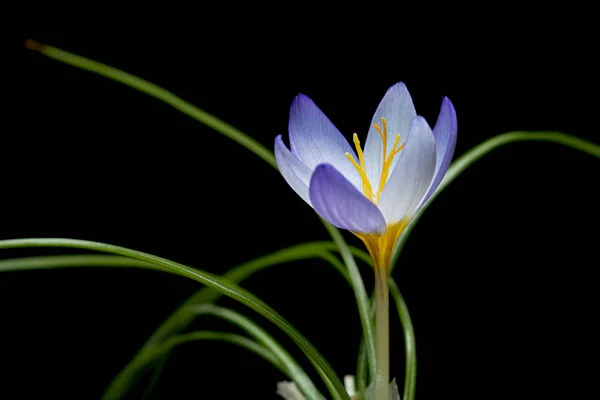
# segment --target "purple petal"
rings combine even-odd
[[[351,162],[347,158],[345,154],[349,153],[356,159],[355,152],[345,138],[309,97],[299,94],[294,100],[290,109],[289,130],[291,150],[306,166],[312,170],[319,164],[328,163],[332,165],[359,189],[362,183],[358,173]]]
[[[309,197],[308,188],[312,171],[307,167],[294,155],[290,151],[283,142],[281,135],[278,135],[275,140],[275,156],[279,171],[287,182],[301,198],[311,205]]]
[[[436,167],[432,184],[424,200],[425,201],[434,193],[445,174],[450,164],[454,153],[457,137],[457,119],[455,110],[450,100],[445,96],[442,101],[441,109],[435,126],[433,130],[433,134],[435,138],[436,146]]]
[[[368,133],[364,149],[367,173],[375,193],[378,188],[383,160],[383,147],[381,137],[372,124],[377,124],[382,125],[381,117],[387,119],[387,128],[388,134],[386,154],[390,152],[393,146],[394,141],[397,135],[401,134],[401,142],[405,141],[412,121],[417,115],[412,99],[404,83],[399,82],[388,89],[374,114]],[[397,156],[392,163],[392,169],[399,158]]]
[[[354,232],[369,233],[384,233],[386,229],[386,222],[380,210],[347,180],[330,164],[321,164],[314,170],[309,187],[310,199],[314,208],[320,216],[338,228],[346,229]]]

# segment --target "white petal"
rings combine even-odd
[[[358,173],[353,165],[344,154],[349,153],[356,160],[355,152],[342,134],[308,96],[299,94],[294,100],[290,109],[289,128],[291,151],[308,167],[313,170],[320,164],[327,163],[332,165],[357,188],[361,190],[362,182]]]
[[[387,123],[387,144],[386,155],[391,151],[395,138],[399,133],[401,136],[401,142],[406,141],[411,122],[417,114],[414,107],[413,102],[407,89],[404,83],[400,82],[389,88],[379,105],[372,119],[364,149],[367,174],[371,183],[374,194],[378,189],[383,159],[383,144],[380,135],[372,124],[377,124],[382,125],[382,117],[386,119]],[[402,156],[401,152],[394,160],[390,170],[393,170],[394,166]]]
[[[436,162],[436,146],[432,131],[424,118],[417,116],[412,122],[405,147],[401,152],[402,156],[391,173],[386,185],[383,190],[379,207],[385,217],[387,224],[392,224],[412,215],[428,190],[433,178]]]
[[[310,201],[308,188],[312,171],[307,167],[294,155],[290,151],[283,142],[281,135],[278,135],[275,140],[275,156],[279,171],[287,182],[302,199],[312,206]]]

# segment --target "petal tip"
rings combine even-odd
[[[420,124],[423,125],[427,126],[429,129],[429,125],[428,123],[424,117],[420,115],[416,115],[411,122],[411,129],[412,127],[412,126]]]
[[[308,96],[302,93],[298,93],[292,101],[290,108],[290,119],[295,115],[300,115],[305,112],[309,112],[315,110],[313,109],[318,108],[312,99]]]
[[[401,81],[391,85],[387,91],[388,92],[395,91],[402,92],[406,92],[408,95],[409,93],[408,88],[404,82]]]
[[[447,96],[443,96],[442,101],[442,108],[446,108],[454,112],[454,107],[452,102]]]
[[[280,134],[276,136],[274,142],[275,156],[277,157],[279,152],[283,150],[281,149],[285,149],[288,150],[288,146],[285,143],[281,134]]]
[[[319,176],[315,173],[319,171],[319,174],[323,173],[330,174],[337,171],[334,166],[328,163],[324,163],[317,165],[316,168],[315,167],[311,180],[315,179],[315,176]]]
[[[312,99],[303,93],[301,93],[301,92],[297,94],[292,101],[292,107],[296,104],[300,103],[311,102],[312,102]]]
[[[407,88],[405,83],[402,81],[400,81],[396,83],[391,86],[390,88],[394,88],[394,87],[398,88],[402,88],[406,89]]]
[[[456,111],[451,100],[448,97],[444,96],[442,100],[440,111],[440,115],[446,113],[450,118],[451,127],[451,131],[452,135],[456,135],[457,125],[457,120]]]

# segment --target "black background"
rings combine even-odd
[[[440,195],[413,232],[394,274],[412,313],[418,339],[418,398],[553,398],[597,392],[591,362],[597,354],[597,294],[598,159],[554,144],[525,142],[500,148],[477,162]],[[93,74],[64,65],[22,48],[17,59],[18,75],[7,78],[6,86],[18,88],[6,111],[9,123],[3,128],[0,164],[3,174],[0,238],[63,237],[100,241],[148,252],[219,274],[241,262],[299,242],[329,238],[317,218],[274,169],[232,141],[155,99]],[[92,58],[153,81],[245,132],[270,149],[277,134],[286,134],[289,105],[298,91],[309,95],[348,138],[356,131],[363,139],[375,108],[388,87],[399,80],[406,83],[419,113],[434,125],[442,96],[449,96],[457,109],[459,132],[456,157],[493,135],[514,130],[558,130],[597,142],[598,79],[590,51],[537,32],[514,40],[486,40],[484,46],[469,34],[460,43],[442,34],[429,47],[341,46],[337,37],[319,41],[284,35],[279,43],[274,32],[265,37],[243,35],[230,39],[217,33],[208,37],[143,34],[113,37],[35,36],[31,38]],[[96,398],[154,330],[199,284],[183,278],[144,270],[74,269],[7,273],[0,276],[2,398]],[[333,269],[319,260],[279,266],[254,276],[242,285],[279,311],[317,347],[340,375],[354,372],[360,326],[352,294]],[[224,343],[195,343],[178,348],[169,358],[160,380],[148,398],[275,398],[275,383],[285,378],[264,361]],[[311,376],[318,377],[294,345],[267,320],[226,298],[221,302],[254,318],[297,356]],[[392,317],[392,372],[402,382],[403,368],[401,329]],[[236,330],[216,320],[202,318],[192,328]],[[57,253],[61,251],[2,251],[2,258]],[[143,398],[142,384],[128,398]],[[346,233],[348,242],[361,247],[360,241]],[[365,280],[369,290],[373,280],[365,268]]]

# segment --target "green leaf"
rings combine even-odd
[[[563,133],[550,131],[514,131],[495,136],[477,145],[454,161],[450,166],[440,184],[434,193],[417,213],[399,238],[394,251],[391,268],[395,267],[396,261],[409,236],[417,222],[436,197],[465,170],[475,162],[493,150],[501,146],[511,143],[522,141],[539,141],[550,142],[566,146],[586,153],[598,158],[600,158],[600,145],[588,141],[580,138]]]
[[[147,359],[146,352],[153,353],[155,347],[171,335],[188,325],[194,317],[193,313],[187,312],[189,305],[214,302],[223,294],[207,286],[192,296],[175,312],[168,318],[128,364],[115,378],[108,388],[107,392],[124,395],[145,367],[145,363],[138,361]],[[334,267],[350,283],[349,275],[343,264],[328,251],[338,251],[338,247],[334,243],[325,241],[317,241],[292,246],[244,263],[229,270],[224,277],[237,283],[268,267],[306,258],[322,258]],[[74,267],[133,267],[163,270],[163,268],[153,264],[126,257],[109,255],[65,255],[55,256],[30,257],[4,260],[0,260],[0,272],[39,269],[44,269]],[[358,258],[366,262],[371,263],[370,257],[365,251],[348,245],[349,251]],[[118,386],[118,390],[114,390],[113,386]]]
[[[89,267],[105,267],[128,268],[138,268],[151,269],[163,271],[164,269],[156,265],[149,263],[126,257],[107,255],[89,255],[68,255],[28,257],[0,260],[0,272],[20,271],[62,268]]]
[[[363,394],[367,387],[367,353],[366,351],[364,337],[360,341],[357,360],[356,374],[355,378],[357,383],[357,393]]]
[[[175,95],[169,91],[143,79],[113,67],[54,47],[27,40],[26,45],[29,49],[38,51],[48,57],[75,67],[92,72],[135,89],[158,99],[189,116],[212,128],[237,142],[260,157],[272,166],[277,168],[273,153],[252,138],[230,125]]]
[[[371,377],[375,377],[376,371],[375,337],[370,316],[370,301],[365,289],[363,281],[355,261],[339,230],[326,223],[325,225],[327,229],[334,241],[338,246],[341,255],[348,269],[350,282],[354,292],[357,304],[364,337],[364,341],[367,354],[368,362],[370,369]]]
[[[146,353],[144,358],[141,358],[137,361],[142,364],[147,364],[171,351],[174,347],[194,341],[210,340],[225,341],[237,345],[255,353],[269,362],[285,374],[288,372],[284,364],[269,350],[255,341],[243,336],[236,334],[214,331],[196,331],[185,334],[173,335],[158,346],[154,347],[152,351]]]
[[[319,242],[311,242],[286,248],[245,263],[231,269],[222,276],[234,282],[239,283],[256,273],[266,268],[292,261],[310,258],[321,258],[330,264],[349,282],[348,272],[340,261],[326,250],[337,251],[338,247],[334,243],[323,241]],[[115,378],[109,387],[118,381],[126,380],[133,384],[140,370],[140,364],[134,361],[156,344],[173,333],[185,328],[194,318],[193,314],[186,311],[189,305],[211,303],[219,299],[222,293],[211,288],[207,287],[201,289],[189,298],[172,314],[162,324],[138,352],[132,361],[125,366]],[[370,262],[370,256],[362,250],[349,246],[350,251],[359,258],[365,259]]]
[[[324,400],[324,398],[304,371],[281,345],[263,329],[251,320],[233,310],[208,304],[195,305],[188,307],[196,315],[208,314],[213,315],[226,320],[236,325],[241,328],[267,349],[273,353],[284,366],[289,377],[296,383],[299,388],[308,398]],[[336,389],[330,388],[334,391]]]
[[[416,347],[414,330],[411,318],[408,309],[397,285],[391,277],[389,282],[390,294],[395,304],[397,312],[403,328],[405,353],[405,377],[402,400],[414,400],[416,385],[417,360],[416,355]]]
[[[182,264],[149,254],[109,244],[73,239],[16,239],[0,241],[0,249],[11,248],[42,247],[56,247],[84,249],[130,257],[143,261],[155,264],[161,267],[166,271],[190,278],[221,291],[226,295],[248,306],[274,323],[281,329],[302,349],[324,381],[333,388],[332,394],[335,398],[350,400],[342,383],[329,364],[307,339],[303,336],[286,320],[261,300],[246,290],[227,280],[201,270],[191,268]]]

